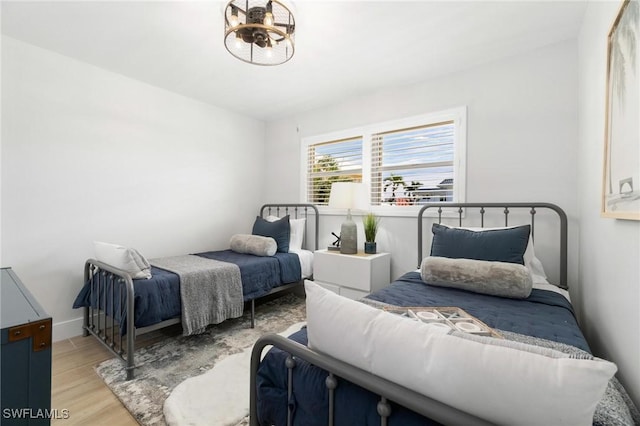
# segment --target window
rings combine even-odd
[[[453,201],[454,161],[454,121],[449,121],[417,127],[372,134],[371,199],[371,205],[411,205],[436,201]]]
[[[332,182],[362,182],[362,162],[363,158],[362,137],[344,139],[308,145],[306,162],[307,170],[307,202],[313,203],[317,205],[328,205],[330,190]]]
[[[466,107],[437,113],[377,124],[328,135],[324,135],[303,139],[304,166],[303,181],[303,200],[320,205],[327,205],[332,182],[340,181],[364,182],[369,188],[371,209],[383,214],[387,212],[391,214],[415,211],[423,203],[444,201],[464,202],[466,134]]]

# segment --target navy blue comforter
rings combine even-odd
[[[295,282],[301,280],[301,268],[298,255],[294,253],[285,253],[277,252],[273,257],[265,256],[264,257],[238,253],[230,250],[199,253],[196,255],[212,259],[232,263],[239,266],[241,275],[243,290],[243,296],[245,301],[253,300],[268,293],[273,288],[281,285]]]
[[[590,352],[589,347],[577,323],[573,309],[569,301],[560,294],[550,291],[534,289],[528,299],[513,299],[497,297],[448,288],[425,285],[418,272],[409,272],[387,287],[367,297],[371,299],[399,306],[456,306],[484,322],[490,327],[567,344]]]
[[[239,266],[241,275],[244,301],[249,301],[265,295],[272,289],[279,286],[301,280],[301,270],[299,258],[295,253],[277,253],[272,257],[263,257],[246,254],[241,254],[228,250],[199,253],[196,255],[212,259],[233,263]],[[152,266],[152,279],[133,279],[134,285],[135,327],[141,327],[149,326],[168,319],[180,318],[181,314],[180,280],[177,274]],[[93,306],[103,307],[104,300],[101,295],[99,304],[97,291],[91,292],[90,283],[85,283],[73,304],[73,308],[88,307],[93,299]],[[120,323],[122,333],[126,331],[126,315],[124,298],[120,304],[117,293],[115,307],[107,306],[106,311]],[[107,293],[112,292],[108,286]]]
[[[494,328],[542,338],[567,344],[589,351],[588,345],[577,324],[571,304],[561,295],[551,291],[533,289],[530,298],[520,300],[495,297],[459,290],[425,285],[418,272],[410,272],[382,290],[372,294],[367,298],[400,306],[457,306]],[[287,404],[295,406],[294,425],[327,425],[327,393],[325,385],[326,372],[301,360],[297,360],[294,376],[294,397],[287,402],[286,369],[284,365],[287,354],[274,347],[265,357],[259,368],[257,380],[258,390],[258,417],[261,424],[286,425]],[[377,398],[373,393],[341,380],[336,390],[336,425],[380,425],[380,420],[376,413]],[[426,425],[438,424],[403,408],[392,405],[392,414],[389,424],[399,426]],[[302,344],[307,344],[306,328],[289,338]]]

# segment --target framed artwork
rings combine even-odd
[[[640,49],[639,38],[640,34],[639,0],[624,0],[608,35],[606,109],[604,166],[601,216],[623,219],[640,220],[640,73],[638,59]]]

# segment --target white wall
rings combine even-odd
[[[80,333],[81,310],[72,310],[71,305],[81,285],[84,260],[93,256],[93,240],[101,240],[136,247],[148,258],[227,248],[230,235],[249,230],[262,199],[260,182],[264,172],[264,123],[238,115],[6,37],[2,37],[2,248],[0,264],[12,267],[53,318],[55,340]]]
[[[640,407],[640,222],[619,220],[599,217],[602,186],[604,143],[607,36],[621,2],[591,2],[588,6],[579,38],[579,122],[578,181],[580,232],[579,237],[580,244],[579,279],[581,287],[581,297],[575,301],[584,313],[582,326],[595,352],[616,362],[619,368],[618,376],[631,394],[636,404]]]
[[[575,221],[577,213],[575,152],[577,148],[577,57],[575,41],[569,41],[437,79],[384,90],[325,108],[302,113],[267,124],[267,199],[279,201],[298,199],[300,192],[300,138],[351,128],[365,124],[412,116],[466,105],[468,109],[467,176],[467,201],[545,201],[559,204],[569,215],[571,229],[576,230]],[[386,217],[381,221],[382,233],[378,239],[378,250],[392,252],[392,273],[393,279],[416,266],[417,226],[414,218]],[[339,231],[342,216],[322,216],[320,247],[330,244],[329,231]],[[575,266],[570,270],[570,282],[576,282],[577,272]],[[575,232],[571,232],[570,247],[575,247]],[[551,268],[558,263],[550,257]],[[363,241],[362,229],[359,225],[360,241]],[[571,256],[573,264],[576,256]]]

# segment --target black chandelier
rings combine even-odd
[[[277,65],[289,61],[294,53],[294,42],[295,22],[294,17],[290,10],[277,0],[247,0],[231,0],[225,8],[225,47],[235,57],[246,62],[259,65]]]

